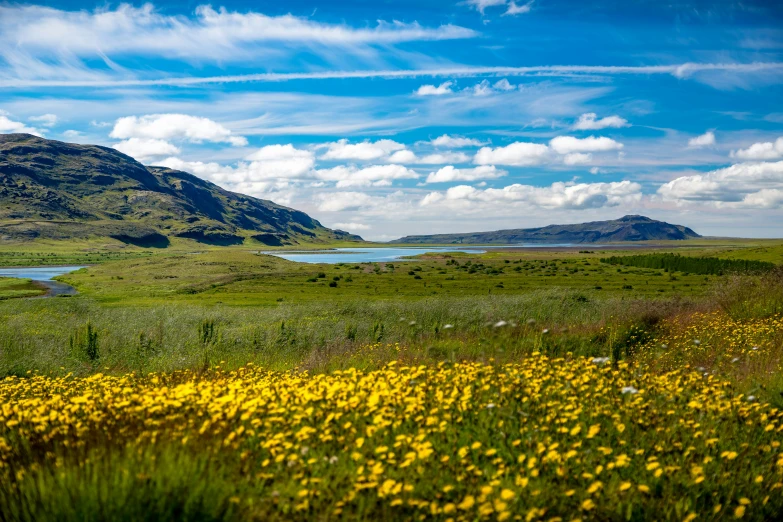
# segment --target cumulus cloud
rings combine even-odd
[[[234,135],[231,131],[222,125],[210,119],[182,114],[153,114],[139,117],[133,116],[120,118],[116,121],[110,137],[121,139],[135,138],[165,140],[184,140],[194,143],[208,142],[223,143],[228,143],[234,146],[243,146],[248,144],[246,138]]]
[[[550,145],[553,150],[560,154],[567,154],[577,152],[603,152],[622,149],[623,144],[606,137],[598,137],[592,136],[582,139],[569,136],[559,136],[550,140]]]
[[[524,142],[516,142],[506,146],[494,148],[488,147],[483,147],[478,151],[474,157],[474,163],[481,165],[487,165],[494,164],[516,166],[528,166],[541,164],[546,160],[550,151],[548,145]]]
[[[578,130],[598,130],[606,128],[619,128],[629,126],[628,121],[616,115],[608,116],[597,120],[597,113],[586,113],[581,115],[577,121],[573,126],[573,129]]]
[[[176,155],[180,153],[180,149],[167,141],[160,139],[138,138],[132,138],[113,144],[113,148],[133,158],[142,163],[147,163],[170,156]]]
[[[408,164],[415,163],[418,159],[415,153],[409,150],[406,149],[395,152],[389,156],[388,161],[391,163],[395,163]]]
[[[384,200],[384,198],[371,196],[365,193],[359,192],[336,192],[328,194],[320,194],[315,198],[318,202],[318,210],[326,212],[337,212],[351,210],[359,210],[363,208],[370,208],[379,204]]]
[[[319,180],[335,182],[338,188],[342,188],[360,186],[390,186],[394,180],[407,179],[418,179],[419,175],[414,171],[401,165],[391,165],[376,165],[363,168],[357,168],[353,166],[339,166],[328,169],[320,169],[315,171],[315,175]]]
[[[455,83],[451,81],[446,81],[437,86],[429,84],[422,85],[417,89],[415,93],[420,96],[439,96],[453,93],[451,86]]]
[[[754,143],[748,148],[730,152],[731,156],[743,160],[773,160],[783,157],[783,137],[779,137],[775,142],[766,142]]]
[[[716,141],[714,133],[712,131],[708,131],[708,132],[693,138],[688,141],[688,147],[693,148],[700,148],[707,147],[715,145]]]
[[[372,142],[368,140],[363,142],[353,144],[349,143],[347,139],[342,139],[336,142],[326,144],[327,151],[321,157],[321,159],[334,160],[360,160],[367,161],[381,158],[387,156],[393,152],[405,149],[403,144],[391,140],[385,139]]]
[[[451,163],[464,163],[470,161],[470,156],[461,152],[444,152],[442,153],[435,153],[424,156],[418,159],[416,163],[429,165]]]
[[[64,138],[69,139],[75,139],[79,138],[83,136],[83,133],[79,131],[71,129],[67,129],[69,130],[65,130],[62,134]]]
[[[37,129],[25,125],[24,123],[16,121],[10,119],[5,111],[0,111],[0,133],[23,133],[32,134],[38,136],[42,136],[42,132]]]
[[[426,179],[426,183],[438,183],[460,181],[474,181],[500,178],[508,173],[504,170],[498,169],[493,165],[484,165],[473,168],[459,169],[451,165],[442,168],[435,172],[431,172]]]
[[[360,223],[352,222],[346,223],[335,223],[333,228],[354,232],[359,231],[366,231],[372,228],[370,225]]]
[[[496,164],[500,165],[527,166],[537,165],[559,159],[557,155],[563,155],[562,162],[567,165],[574,165],[587,163],[593,160],[591,153],[618,150],[622,148],[623,144],[606,137],[588,137],[583,139],[567,136],[559,136],[550,140],[549,145],[526,142],[516,142],[506,146],[494,148],[484,147],[479,150],[474,157],[474,163],[481,165]]]
[[[679,177],[659,187],[657,193],[663,199],[682,203],[687,202],[706,202],[722,206],[732,206],[756,208],[766,208],[781,205],[780,195],[783,190],[783,161],[761,163],[741,163],[709,172]]]
[[[573,152],[565,155],[563,159],[563,163],[570,166],[587,164],[592,161],[592,154],[588,153],[583,153]]]
[[[263,147],[245,158],[251,162],[246,169],[252,173],[254,178],[263,179],[300,178],[304,176],[312,170],[315,164],[314,154],[310,151],[295,148],[292,144],[281,145],[277,144]]]
[[[37,122],[41,125],[45,127],[51,127],[57,124],[58,119],[57,115],[48,113],[41,115],[37,116],[33,116],[29,118],[30,121]]]
[[[431,144],[436,147],[453,148],[460,148],[472,146],[481,146],[485,143],[476,139],[468,138],[457,136],[452,136],[444,134],[432,140],[431,139]]]
[[[640,184],[628,181],[606,183],[554,183],[550,186],[545,187],[517,184],[510,185],[500,189],[489,188],[483,190],[465,185],[453,187],[444,192],[431,192],[421,200],[421,206],[438,205],[454,209],[474,207],[484,208],[500,205],[518,205],[531,208],[558,209],[582,209],[608,207],[639,202],[642,196]]]

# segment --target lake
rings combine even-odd
[[[401,261],[404,256],[413,256],[427,253],[446,252],[457,252],[481,254],[486,251],[479,248],[432,247],[416,248],[396,248],[392,247],[364,248],[338,248],[327,250],[303,252],[293,252],[275,251],[262,253],[279,257],[295,262],[337,264],[342,263],[355,263]]]
[[[72,272],[85,267],[83,266],[46,266],[44,267],[0,267],[0,277],[10,277],[28,279],[36,281],[49,281],[57,276]]]

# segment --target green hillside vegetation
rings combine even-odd
[[[0,241],[61,240],[111,238],[125,244],[157,248],[168,247],[174,238],[187,238],[204,244],[225,245],[248,243],[272,246],[332,243],[338,241],[362,241],[359,237],[346,232],[327,229],[306,214],[268,201],[230,192],[191,174],[161,167],[146,167],[114,149],[98,146],[72,144],[45,139],[26,134],[0,135]]]
[[[620,256],[613,256],[606,258],[601,258],[601,262],[614,265],[630,266],[653,269],[662,269],[667,272],[678,271],[686,273],[706,275],[720,275],[732,273],[760,273],[774,269],[776,265],[770,262],[744,259],[725,259],[706,257],[693,257],[670,253],[663,253],[659,254],[651,254]]]

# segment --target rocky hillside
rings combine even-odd
[[[326,228],[305,213],[264,200],[231,192],[188,173],[159,167],[147,167],[114,149],[98,146],[73,144],[49,140],[26,134],[0,134],[0,239],[13,240],[43,238],[54,239],[109,237],[140,246],[167,246],[173,236],[212,244],[238,244],[247,241],[272,246],[341,241],[363,241],[360,237],[341,231]]]
[[[408,236],[392,241],[392,243],[423,244],[504,244],[537,243],[547,244],[560,243],[590,243],[657,240],[679,240],[702,237],[690,228],[671,224],[636,215],[628,215],[616,220],[602,221],[565,225],[552,225],[538,228],[505,230],[475,233]]]

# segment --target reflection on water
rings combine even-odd
[[[48,281],[57,276],[72,272],[85,267],[83,266],[48,266],[44,267],[16,267],[0,268],[0,277],[10,277],[28,279],[36,281]]]

